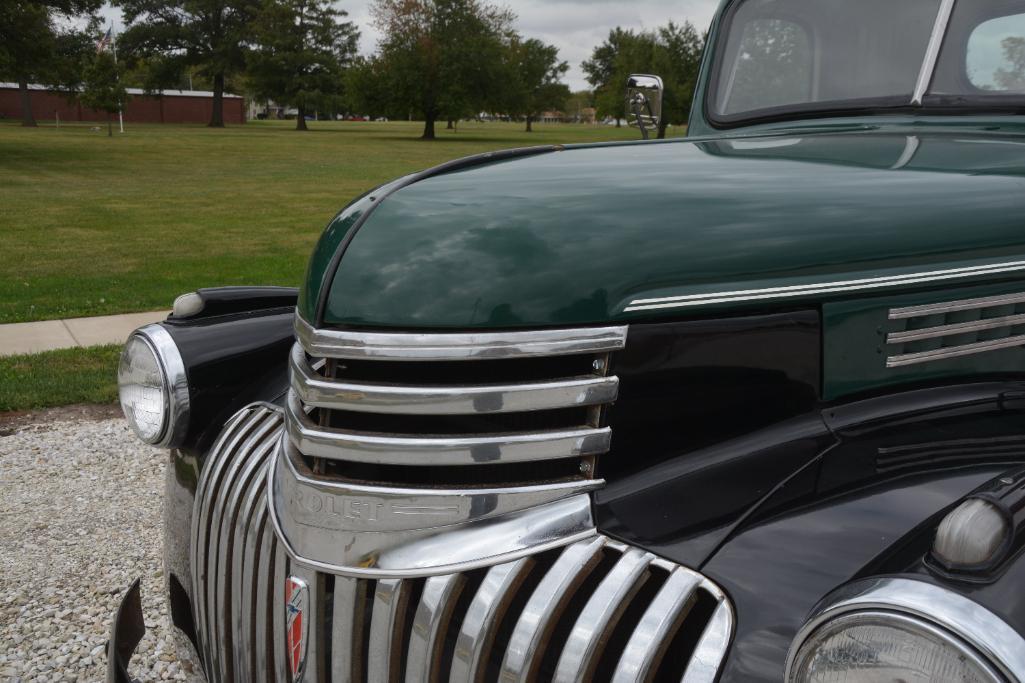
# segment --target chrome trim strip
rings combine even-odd
[[[661,660],[669,641],[669,636],[677,628],[702,581],[702,576],[688,570],[680,568],[673,571],[644,614],[628,641],[612,679],[613,683],[631,683],[648,680]]]
[[[617,399],[619,382],[617,377],[584,376],[519,384],[462,386],[417,386],[350,382],[327,379],[314,373],[310,368],[302,349],[297,343],[291,354],[292,388],[305,406],[383,414],[424,415],[457,415],[523,412],[588,406],[612,402]]]
[[[566,548],[542,579],[524,607],[510,637],[499,675],[499,681],[506,683],[518,682],[524,683],[535,679],[540,661],[536,656],[543,650],[542,643],[550,634],[560,614],[582,581],[598,562],[606,539],[599,537],[587,543],[576,544]]]
[[[408,581],[397,579],[385,579],[377,582],[373,603],[370,630],[368,659],[367,663],[368,683],[389,683],[398,676],[398,671],[401,663],[402,621],[399,617],[405,610],[409,597],[411,587]]]
[[[261,538],[260,553],[256,560],[258,573],[255,584],[257,608],[252,616],[255,626],[254,636],[255,640],[254,667],[257,681],[273,681],[275,654],[267,645],[273,642],[273,614],[276,609],[274,597],[277,593],[271,587],[274,564],[274,555],[277,546],[271,526],[267,523],[265,510],[260,512],[261,524]]]
[[[612,352],[625,348],[627,326],[591,328],[551,329],[489,333],[389,333],[316,329],[297,314],[295,320],[296,337],[308,354],[318,357],[403,361],[420,360],[471,360],[500,359]]]
[[[245,680],[256,680],[258,670],[251,658],[256,654],[250,649],[237,646],[243,643],[254,642],[255,625],[253,616],[258,613],[257,605],[262,595],[256,592],[257,574],[259,570],[260,546],[266,521],[266,506],[262,503],[265,492],[265,477],[261,471],[254,480],[254,485],[249,486],[239,512],[232,551],[231,596],[230,608],[234,616],[233,635],[236,676]],[[266,463],[260,462],[261,469]]]
[[[1025,261],[1004,263],[891,276],[825,283],[745,290],[633,300],[624,311],[630,312],[700,306],[724,303],[737,303],[866,290],[1006,273],[1025,270]]]
[[[911,105],[921,106],[932,81],[939,55],[946,33],[954,7],[954,0],[942,0],[932,31],[927,49],[912,96]]]
[[[1025,334],[1017,336],[929,351],[905,354],[888,357],[886,364],[887,368],[894,368],[959,357],[1018,347],[1025,345]]]
[[[715,683],[732,636],[734,620],[733,610],[728,600],[720,593],[720,602],[694,650],[681,683]]]
[[[604,578],[581,611],[566,641],[556,669],[555,680],[579,683],[592,679],[600,658],[597,651],[607,640],[632,598],[648,577],[648,568],[655,556],[640,549],[628,549],[620,558],[616,564]]]
[[[483,677],[487,661],[486,653],[491,650],[498,626],[506,612],[519,587],[536,563],[528,556],[514,562],[495,566],[489,570],[468,608],[458,635],[451,666],[450,683],[475,683]]]
[[[166,384],[165,398],[168,404],[168,413],[159,439],[151,445],[161,448],[171,448],[179,446],[187,434],[191,407],[189,385],[183,359],[177,345],[168,331],[160,324],[152,324],[140,328],[133,332],[133,336],[138,336],[150,347],[161,366]]]
[[[882,578],[861,581],[848,585],[827,598],[800,630],[794,640],[787,657],[786,679],[790,681],[795,658],[800,648],[819,626],[832,619],[845,614],[883,610],[909,615],[955,634],[979,652],[1008,679],[1016,683],[1025,682],[1025,638],[999,617],[971,599],[941,587],[916,580],[901,578]]]
[[[480,568],[572,543],[596,535],[588,492],[605,485],[603,480],[581,480],[555,484],[499,489],[403,489],[359,485],[315,479],[298,472],[286,444],[277,450],[275,466],[268,468],[268,511],[280,541],[298,563],[345,576],[372,578],[422,577]]]
[[[889,313],[889,320],[895,320],[944,314],[968,310],[981,309],[1008,305],[1025,303],[1025,293],[1014,293],[978,298],[922,305],[892,309]]]
[[[415,613],[406,654],[406,683],[429,683],[438,679],[438,671],[441,660],[440,648],[444,645],[443,631],[447,625],[465,581],[465,574],[451,574],[429,578],[425,583],[420,602]]]
[[[1004,327],[1012,327],[1018,325],[1025,325],[1025,314],[1014,315],[980,320],[891,333],[887,335],[887,344],[898,344],[988,330],[998,329]]]
[[[405,437],[353,432],[324,428],[313,423],[303,409],[297,396],[290,392],[287,403],[287,428],[289,439],[297,450],[307,456],[366,463],[417,466],[462,465],[483,465],[550,460],[601,454],[609,451],[612,430],[608,427],[493,435],[432,437],[409,436]]]

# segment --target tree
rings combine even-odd
[[[1004,52],[1005,60],[1011,69],[999,68],[994,75],[994,79],[1000,88],[1008,91],[1025,92],[1025,37],[1018,37],[1012,36],[1004,39],[1001,44]]]
[[[335,8],[330,0],[264,0],[254,22],[254,36],[256,48],[251,55],[249,63],[249,78],[257,97],[273,99],[281,104],[295,107],[298,112],[296,130],[307,130],[305,115],[314,108],[337,102],[342,97],[346,69],[353,61],[357,49],[359,34],[353,23],[339,21],[346,13]]]
[[[609,38],[595,49],[590,60],[584,62],[582,67],[595,90],[596,104],[600,114],[615,117],[618,121],[626,116],[624,95],[627,77],[633,73],[648,73],[660,75],[665,85],[663,108],[663,119],[658,136],[664,139],[667,126],[685,124],[689,116],[691,103],[699,72],[704,39],[688,21],[682,25],[670,22],[665,26],[652,31],[637,32],[617,28],[610,32]]]
[[[129,55],[146,58],[148,65],[146,90],[154,90],[164,87],[178,87],[184,74],[191,68],[212,82],[213,102],[210,127],[223,127],[223,97],[226,79],[244,70],[253,17],[258,10],[258,0],[119,0],[128,27],[121,37],[121,45]]]
[[[620,71],[619,65],[621,61],[620,56],[628,42],[634,41],[636,37],[633,32],[617,27],[611,30],[606,41],[594,49],[591,58],[581,64],[589,82],[595,90],[596,105],[600,115],[614,116],[618,128],[626,115],[625,102],[623,91],[625,81],[620,83],[615,80]]]
[[[509,50],[513,64],[514,84],[509,88],[512,94],[507,113],[526,117],[526,132],[532,132],[533,121],[546,109],[554,109],[563,106],[570,95],[569,87],[559,82],[569,68],[567,62],[558,60],[558,47],[545,44],[538,39],[529,39],[525,41],[514,40]]]
[[[127,98],[127,94],[119,79],[118,66],[112,54],[104,50],[96,54],[92,62],[85,71],[83,87],[80,97],[83,104],[89,108],[107,113],[108,129],[108,136],[112,136],[112,115],[120,111]]]
[[[509,11],[489,4],[484,0],[375,0],[372,10],[376,25],[383,35],[379,55],[387,81],[387,91],[395,107],[408,107],[424,118],[425,124],[422,139],[435,140],[435,122],[440,119],[455,119],[478,112],[489,104],[501,101],[503,84],[503,73],[507,61],[503,57],[513,34],[511,27],[514,16]]]
[[[66,90],[72,90],[80,81],[83,50],[88,51],[91,41],[88,31],[95,30],[95,21],[91,15],[99,6],[99,0],[4,0],[0,5],[0,74],[19,83],[22,113],[22,126],[36,126],[32,111],[29,83],[38,82]],[[88,20],[86,30],[75,29],[74,24],[84,16]]]

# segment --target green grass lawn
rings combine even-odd
[[[117,400],[117,386],[116,373],[120,351],[119,346],[104,346],[87,349],[67,349],[28,355],[0,357],[0,413],[8,411],[34,409],[83,403],[111,403]]]
[[[540,125],[529,135],[517,124],[460,124],[457,134],[440,128],[437,142],[418,141],[422,123],[312,123],[310,133],[294,133],[291,122],[254,122],[217,131],[200,126],[127,125],[127,133],[110,138],[86,125],[24,129],[13,123],[0,123],[0,323],[166,309],[176,295],[204,286],[254,284],[298,285],[312,247],[324,224],[353,197],[389,179],[454,158],[494,149],[540,144],[636,139],[637,131],[604,126]]]

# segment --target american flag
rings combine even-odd
[[[111,45],[112,39],[112,28],[108,28],[105,34],[101,38],[98,42],[96,49],[97,53],[101,52],[105,50]]]

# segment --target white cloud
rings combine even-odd
[[[638,29],[658,27],[672,20],[678,22],[689,20],[702,32],[707,30],[719,0],[508,0],[504,3],[518,15],[517,27],[524,36],[537,38],[559,47],[561,58],[570,63],[570,69],[566,82],[575,90],[587,87],[580,64],[590,56],[594,47],[602,42],[612,28],[618,27]],[[379,36],[372,24],[369,10],[370,0],[340,0],[336,5],[346,11],[362,32],[361,49],[365,54],[375,49]],[[106,7],[102,12],[120,27],[120,11]]]

